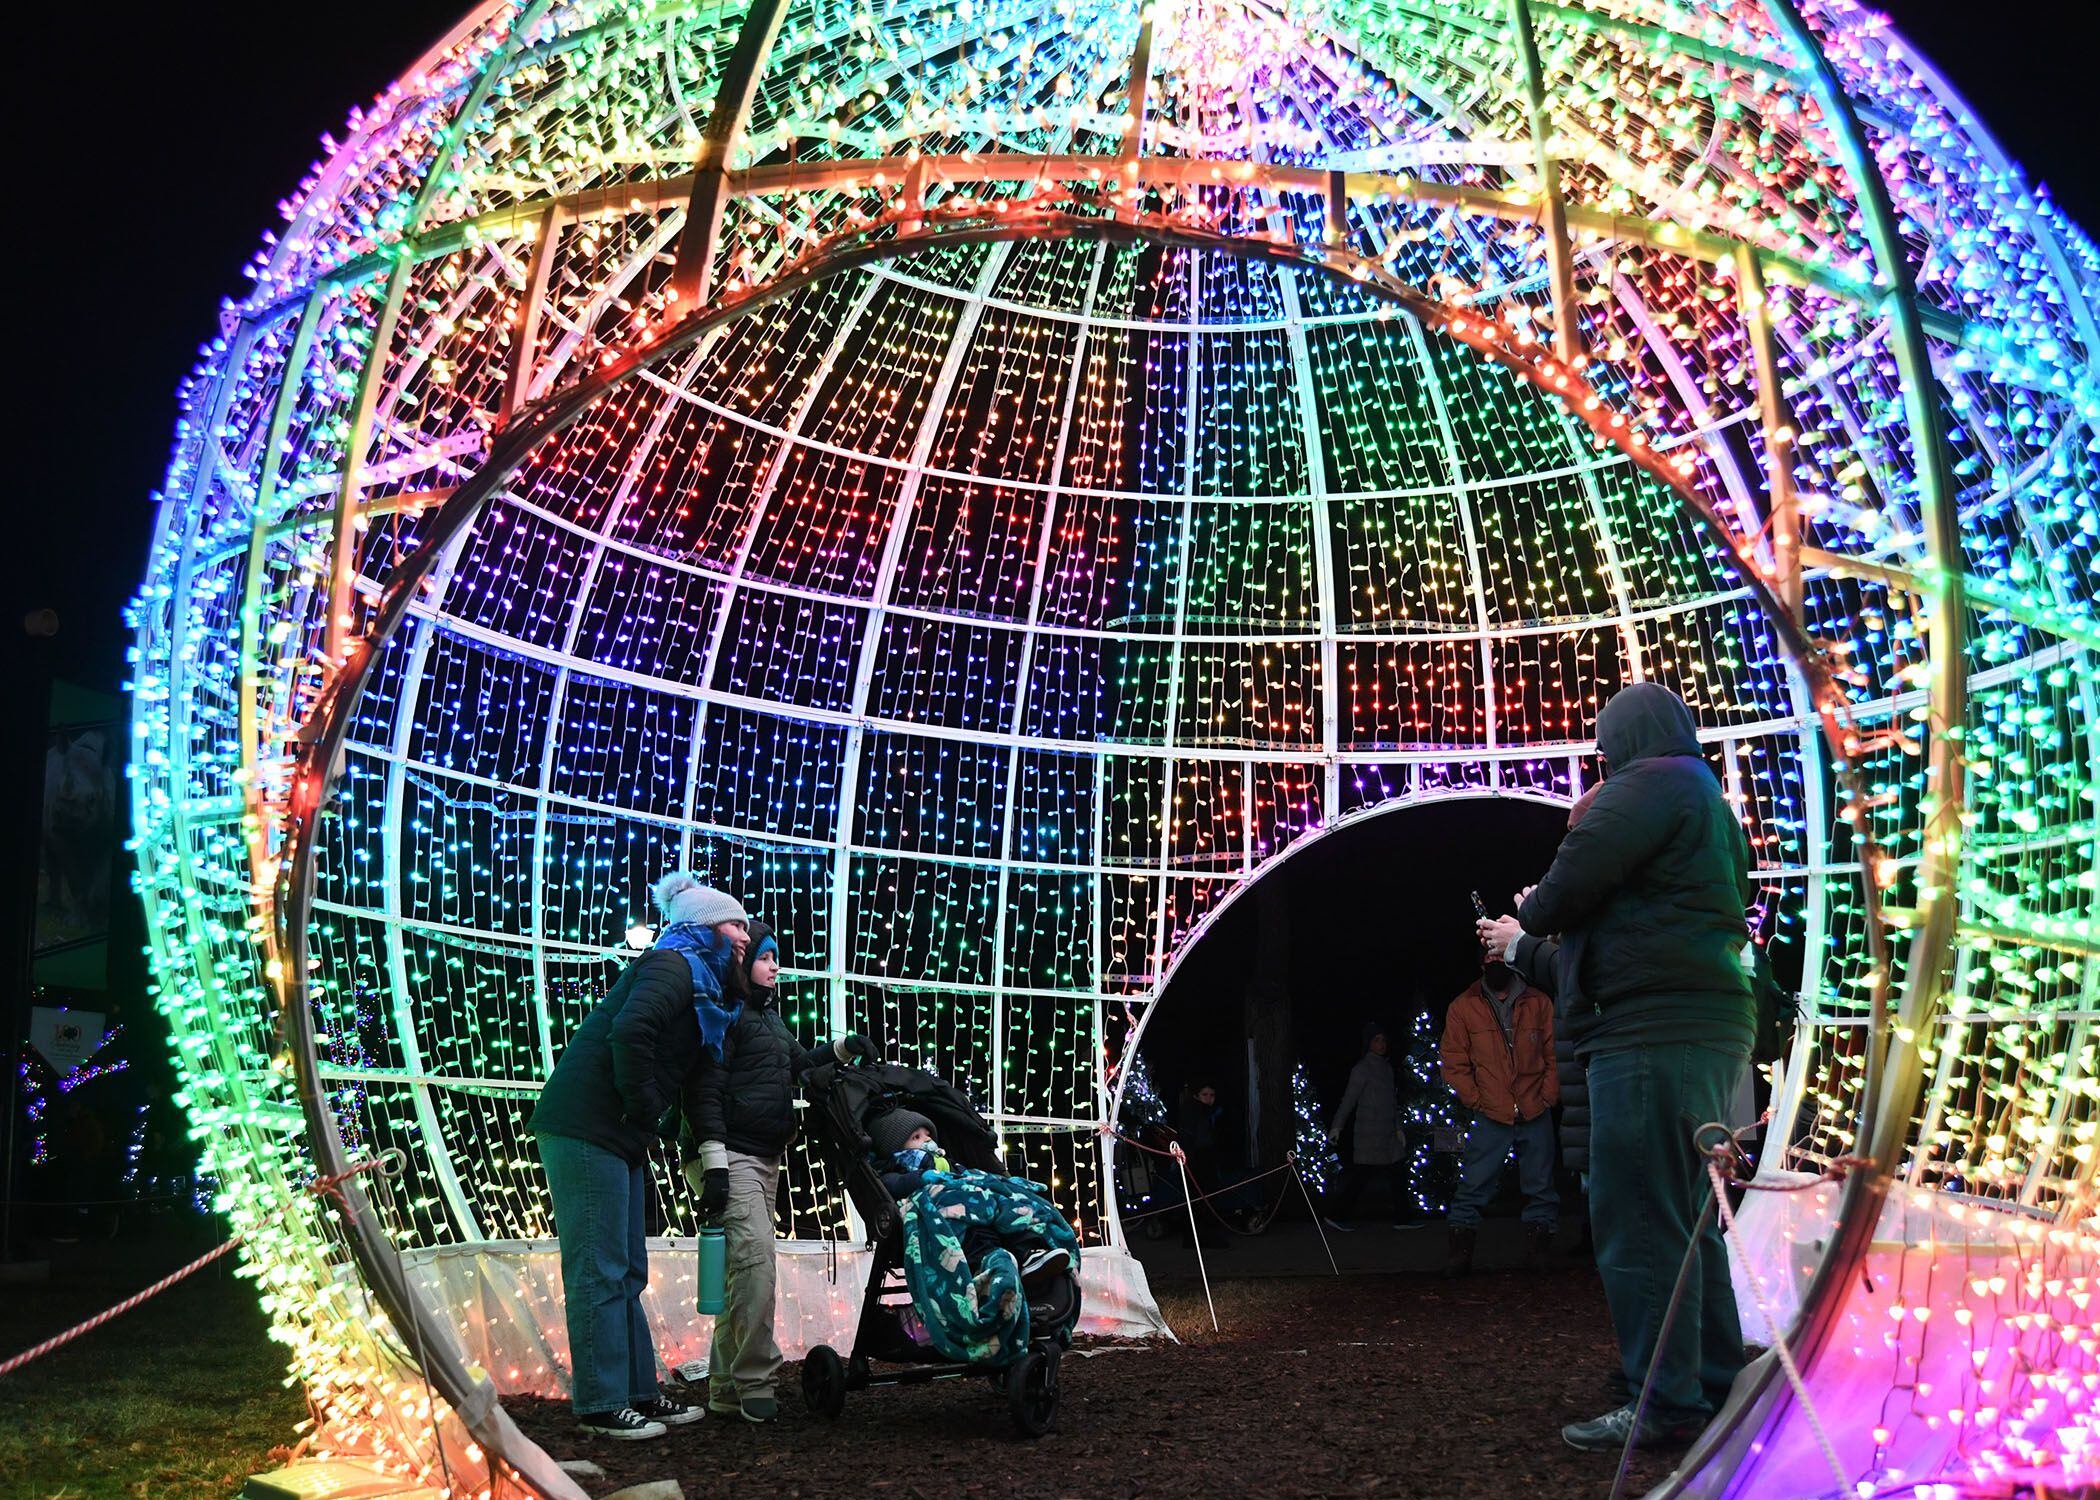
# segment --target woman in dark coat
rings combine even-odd
[[[654,894],[667,925],[654,947],[633,960],[565,1046],[528,1123],[546,1171],[560,1245],[565,1313],[570,1343],[572,1408],[582,1428],[597,1435],[629,1441],[661,1437],[669,1425],[699,1420],[702,1411],[660,1393],[655,1353],[641,1298],[648,1285],[646,1230],[649,1152],[657,1138],[675,1134],[681,1088],[699,1060],[709,1017],[721,1017],[720,1001],[736,955],[749,943],[748,917],[735,898],[682,871],[665,879]]]
[[[1192,1082],[1180,1092],[1176,1121],[1178,1138],[1184,1152],[1187,1188],[1193,1200],[1216,1192],[1221,1184],[1217,1127],[1222,1113],[1213,1084]],[[1214,1198],[1193,1203],[1198,1231],[1184,1229],[1184,1245],[1194,1247],[1197,1231],[1205,1248],[1221,1248],[1230,1244],[1217,1229],[1218,1200]]]

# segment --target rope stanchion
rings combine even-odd
[[[1169,1152],[1180,1172],[1185,1203],[1188,1213],[1191,1234],[1207,1303],[1215,1332],[1221,1332],[1204,1260],[1201,1237],[1195,1214],[1195,1206],[1189,1192],[1189,1180],[1185,1154],[1178,1140],[1172,1144]]]
[[[225,1255],[242,1241],[236,1236],[108,1309],[65,1331],[28,1348],[0,1363],[0,1377],[5,1377],[21,1367],[108,1323]]]
[[[1842,1181],[1851,1170],[1872,1167],[1871,1160],[1850,1156],[1833,1158],[1818,1177],[1794,1184],[1757,1183],[1739,1171],[1748,1161],[1741,1140],[1764,1123],[1762,1119],[1738,1131],[1718,1122],[1707,1122],[1693,1131],[1693,1146],[1706,1160],[1707,1191],[1658,1330],[1655,1355],[1638,1396],[1609,1500],[1620,1500],[1655,1378],[1656,1368],[1684,1296],[1709,1215],[1718,1213],[1728,1251],[1743,1268],[1759,1310],[1773,1335],[1773,1349],[1836,1480],[1838,1495],[1851,1494],[1851,1485],[1806,1388],[1781,1329],[1771,1315],[1761,1283],[1737,1237],[1727,1189],[1731,1184],[1750,1190],[1781,1192],[1805,1191],[1831,1181]]]
[[[1295,1153],[1287,1153],[1284,1164],[1207,1192],[1194,1195],[1196,1201],[1203,1203],[1220,1226],[1228,1232],[1246,1237],[1255,1237],[1264,1232],[1280,1208],[1287,1191],[1280,1192],[1275,1200],[1259,1213],[1248,1216],[1251,1227],[1243,1228],[1234,1224],[1216,1209],[1214,1200],[1238,1193],[1249,1186],[1293,1168]],[[1163,1150],[1116,1130],[1111,1124],[1098,1126],[1099,1133],[1148,1154],[1168,1159],[1179,1146]],[[1118,1216],[1121,1223],[1135,1223],[1173,1211],[1177,1205],[1169,1204],[1162,1208]]]
[[[1280,1166],[1224,1187],[1193,1195],[1195,1201],[1205,1204],[1221,1226],[1231,1232],[1249,1236],[1259,1232],[1238,1228],[1218,1213],[1214,1205],[1215,1200],[1234,1194],[1247,1187],[1288,1170],[1287,1166]],[[1169,1204],[1162,1207],[1119,1216],[1122,1223],[1135,1223],[1173,1211],[1181,1205]],[[1256,1217],[1265,1225],[1273,1216],[1284,1195],[1279,1194],[1277,1201]]]
[[[1772,1336],[1772,1348],[1837,1482],[1837,1494],[1851,1494],[1851,1482],[1836,1453],[1789,1348],[1784,1331],[1772,1316],[1761,1278],[1750,1264],[1746,1253],[1735,1234],[1733,1212],[1727,1201],[1722,1171],[1717,1159],[1710,1158],[1707,1169],[1730,1251],[1740,1265],[1750,1286],[1754,1301]]]
[[[1341,1274],[1323,1225],[1318,1207],[1314,1204],[1302,1173],[1297,1166],[1295,1152],[1286,1153],[1286,1163],[1291,1169],[1306,1203],[1311,1221],[1319,1237],[1330,1264],[1332,1273],[1337,1277]]]
[[[349,1205],[341,1189],[341,1184],[366,1172],[378,1171],[383,1182],[398,1179],[405,1167],[407,1158],[404,1150],[396,1147],[348,1166],[336,1173],[318,1175],[307,1185],[309,1191],[329,1199],[347,1213]]]

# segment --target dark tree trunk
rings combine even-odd
[[[1294,1054],[1288,984],[1290,941],[1287,893],[1283,880],[1272,877],[1259,882],[1253,894],[1257,905],[1258,934],[1255,964],[1243,997],[1243,1016],[1248,1044],[1248,1147],[1251,1170],[1259,1171],[1280,1164],[1293,1139],[1290,1082]]]

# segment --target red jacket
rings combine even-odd
[[[1506,1035],[1479,981],[1450,1005],[1440,1048],[1441,1075],[1466,1107],[1485,1117],[1507,1125],[1541,1116],[1558,1101],[1559,1080],[1554,1055],[1553,1004],[1542,991],[1526,986],[1511,1004],[1511,1029]]]

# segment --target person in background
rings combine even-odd
[[[1364,1053],[1352,1068],[1343,1097],[1327,1127],[1328,1143],[1338,1146],[1344,1127],[1351,1127],[1351,1157],[1339,1175],[1321,1221],[1339,1232],[1353,1232],[1352,1214],[1364,1185],[1373,1175],[1385,1175],[1390,1188],[1392,1226],[1399,1229],[1411,1218],[1412,1201],[1408,1186],[1406,1135],[1400,1123],[1397,1083],[1383,1026],[1375,1021],[1364,1026]]]
[[[856,1033],[808,1050],[798,1044],[779,1012],[776,988],[783,957],[777,937],[768,925],[754,921],[729,997],[733,1008],[704,1046],[683,1090],[685,1122],[691,1137],[683,1173],[699,1190],[702,1219],[724,1228],[726,1273],[723,1310],[713,1321],[708,1369],[708,1410],[761,1424],[777,1416],[776,1381],[783,1357],[773,1334],[776,1294],[774,1213],[781,1156],[797,1134],[793,1100],[802,1074],[823,1062],[871,1058],[871,1045]]]
[[[1214,1084],[1194,1080],[1183,1087],[1177,1103],[1176,1132],[1184,1153],[1189,1196],[1205,1200],[1194,1203],[1197,1230],[1183,1229],[1184,1247],[1193,1248],[1200,1241],[1204,1248],[1230,1248],[1230,1242],[1219,1229],[1222,1207],[1213,1196],[1222,1187],[1218,1127],[1223,1113]]]
[[[1644,1413],[1633,1402],[1562,1430],[1567,1443],[1600,1451],[1687,1441],[1710,1419],[1744,1361],[1725,1245],[1707,1202],[1710,1189],[1694,1131],[1703,1122],[1724,1120],[1752,1051],[1754,1020],[1750,982],[1743,965],[1750,887],[1747,839],[1699,745],[1690,712],[1677,696],[1651,683],[1618,692],[1598,716],[1598,743],[1610,769],[1588,810],[1565,837],[1546,876],[1510,917],[1480,922],[1483,947],[1508,958],[1528,937],[1562,936],[1556,968],[1564,1013],[1587,1021],[1575,1049],[1587,1063],[1592,1111],[1591,1213],[1598,1260],[1629,1390],[1651,1387]],[[1680,1264],[1696,1248],[1696,1263],[1664,1344],[1659,1337]]]
[[[629,1442],[662,1437],[669,1426],[699,1420],[703,1412],[659,1391],[654,1344],[640,1300],[648,1285],[646,1226],[649,1151],[660,1136],[674,1134],[680,1090],[701,1056],[704,1026],[694,1019],[714,1010],[749,935],[747,914],[735,898],[681,871],[662,880],[654,895],[667,926],[653,947],[633,959],[565,1046],[528,1122],[547,1175],[561,1257],[564,1303],[570,1348],[572,1407],[581,1428],[592,1434]]]
[[[1489,959],[1480,978],[1449,1006],[1440,1048],[1441,1075],[1470,1115],[1459,1183],[1449,1214],[1446,1278],[1471,1274],[1481,1210],[1494,1194],[1511,1153],[1515,1151],[1525,1203],[1523,1216],[1532,1269],[1543,1269],[1558,1225],[1558,1195],[1553,1182],[1555,1151],[1552,1112],[1559,1095],[1559,1077],[1554,1065],[1552,1003],[1545,993],[1529,985],[1502,959]]]
[[[1504,942],[1509,963],[1529,983],[1555,1000],[1554,1053],[1559,1085],[1557,1136],[1561,1169],[1571,1177],[1582,1200],[1580,1252],[1592,1251],[1594,1240],[1588,1210],[1591,1116],[1586,1066],[1578,1052],[1578,1041],[1594,1021],[1594,1010],[1572,1016],[1559,1003],[1564,993],[1559,978],[1563,947],[1557,937],[1535,938],[1518,928],[1514,943]],[[1595,784],[1570,806],[1567,828],[1574,828],[1597,796]],[[1516,896],[1519,907],[1536,887],[1527,887]],[[1571,949],[1568,956],[1571,963],[1579,950]]]

